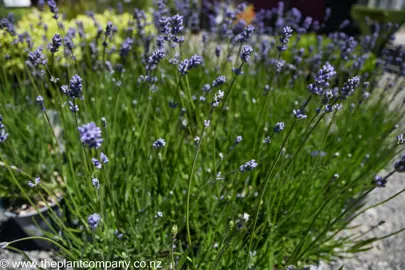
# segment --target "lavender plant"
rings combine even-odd
[[[3,21],[1,30],[11,41],[3,46],[12,48],[14,42],[25,49],[16,59],[6,57],[7,51],[2,51],[1,64],[22,59],[23,69],[9,72],[2,68],[0,114],[0,171],[2,196],[23,198],[36,209],[39,201],[50,205],[49,197],[58,197],[63,215],[56,214],[49,208],[55,224],[46,236],[68,260],[134,260],[162,261],[166,269],[284,269],[330,260],[346,252],[357,252],[367,248],[372,240],[359,240],[356,234],[340,237],[340,232],[348,227],[350,222],[364,210],[362,200],[375,189],[390,185],[391,175],[405,171],[404,157],[394,160],[404,149],[402,116],[405,102],[402,98],[405,53],[393,58],[388,54],[374,55],[373,39],[351,37],[339,32],[323,36],[315,34],[324,24],[302,17],[298,10],[285,11],[282,3],[276,9],[258,12],[251,25],[238,18],[247,6],[213,5],[206,2],[177,1],[177,8],[171,10],[164,1],[158,0],[151,14],[137,9],[126,25],[99,21],[99,17],[89,12],[91,27],[78,21],[44,37],[45,41],[32,38],[22,28]],[[65,24],[57,9],[42,12],[43,16],[54,16],[58,24]],[[20,240],[2,244],[0,248],[8,248]],[[204,28],[204,17],[209,17],[209,27]],[[49,53],[41,48],[48,43]]]

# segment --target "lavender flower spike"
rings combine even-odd
[[[281,46],[280,44],[277,48],[280,53],[286,51],[287,49],[287,45],[289,41],[289,39],[292,35],[293,30],[292,29],[290,26],[286,26],[283,28],[283,32],[282,35],[279,40],[280,40]]]
[[[225,83],[226,81],[226,77],[224,76],[220,76],[214,80],[212,84],[212,88],[213,87],[219,86]]]
[[[101,130],[99,127],[98,128],[94,122],[92,122],[78,127],[78,130],[80,134],[80,139],[82,143],[87,145],[90,148],[96,148],[94,149],[100,148],[103,141],[101,134]]]
[[[243,45],[242,51],[240,55],[242,61],[245,63],[250,61],[250,56],[253,51],[253,48],[249,45],[245,45],[244,47]]]
[[[124,42],[122,43],[119,54],[120,54],[121,57],[124,57],[128,55],[132,47],[133,41],[131,38],[126,38]]]
[[[157,140],[152,144],[153,148],[158,149],[164,147],[166,144],[165,140],[162,138],[160,138]]]
[[[193,68],[195,68],[202,64],[202,57],[196,54],[189,59],[186,59],[181,62],[178,67],[178,71],[183,75],[187,74],[187,72]]]
[[[360,82],[360,78],[357,76],[355,76],[347,81],[343,86],[340,91],[341,98],[345,99],[347,98],[354,93],[354,90],[359,86]]]
[[[56,2],[53,0],[48,0],[47,2],[51,12],[51,13],[55,14],[53,16],[53,18],[57,20],[59,16],[58,13],[59,11],[56,5]]]
[[[40,65],[44,65],[47,63],[47,59],[46,61],[45,57],[42,52],[42,47],[38,47],[35,51],[29,53],[28,55],[28,59],[26,63],[29,65],[36,66]]]
[[[83,80],[81,78],[78,74],[74,74],[76,75],[73,75],[70,81],[70,86],[64,85],[61,88],[62,92],[66,95],[73,99],[78,98],[82,99],[83,98],[82,93],[83,88],[82,84]]]
[[[254,159],[251,160],[240,166],[239,171],[241,172],[245,172],[250,171],[256,168],[258,165]]]
[[[51,52],[53,54],[57,52],[62,43],[62,39],[61,35],[57,34],[55,34],[52,38],[51,44],[50,42],[49,45],[49,49]]]

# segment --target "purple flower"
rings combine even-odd
[[[243,139],[243,137],[241,136],[237,136],[234,142],[235,145],[239,144]]]
[[[212,88],[213,87],[219,86],[225,83],[226,81],[226,77],[224,76],[220,76],[214,80],[212,84]]]
[[[62,43],[62,38],[59,34],[55,34],[52,38],[51,44],[50,42],[49,45],[49,49],[51,52],[53,54],[57,52]]]
[[[38,47],[35,51],[29,53],[28,56],[27,64],[31,64],[33,66],[44,65],[47,63],[47,59],[46,61],[45,57],[42,52],[42,47]]]
[[[118,239],[122,239],[123,235],[123,233],[121,233],[117,230],[116,229],[114,233]]]
[[[216,57],[220,57],[221,51],[222,51],[221,46],[217,45],[219,46],[216,46],[215,53]]]
[[[103,164],[104,163],[105,164],[109,162],[109,160],[107,156],[102,152],[101,151],[100,158]]]
[[[98,191],[100,187],[100,185],[99,180],[97,178],[93,178],[92,180],[92,184]]]
[[[46,110],[43,97],[39,95],[36,99],[37,102],[41,110],[41,111],[45,112]]]
[[[176,14],[178,15],[175,15],[170,18],[171,26],[171,34],[176,34],[180,33],[183,29],[183,16]]]
[[[32,188],[37,186],[40,182],[40,178],[38,177],[34,179],[34,182],[30,181],[28,181],[28,186]]]
[[[69,100],[68,102],[69,108],[72,113],[76,113],[79,112],[79,106],[73,102]]]
[[[8,242],[0,242],[0,248],[2,249],[6,249],[8,245]]]
[[[80,139],[82,143],[86,144],[90,148],[94,148],[96,149],[100,147],[103,141],[101,134],[101,130],[99,127],[98,128],[94,122],[90,122],[92,123],[85,124],[77,128],[80,134]]]
[[[211,89],[211,85],[209,84],[205,84],[202,89],[203,92],[209,92]]]
[[[100,161],[94,158],[92,158],[92,162],[97,169],[101,169],[102,167],[102,165]]]
[[[165,140],[162,138],[160,138],[157,140],[152,144],[153,148],[158,149],[159,149],[165,146],[166,144]]]
[[[105,33],[104,33],[106,37],[110,36],[112,32],[113,26],[112,22],[109,21],[109,23],[108,21],[105,29]]]
[[[376,175],[374,181],[377,187],[385,187],[385,186],[387,182],[387,181],[385,178],[381,178],[383,177],[377,175],[377,177]]]
[[[82,99],[82,81],[81,77],[77,74],[73,75],[70,81],[70,86],[64,85],[61,88],[62,92],[66,95],[73,99],[78,98]]]
[[[101,218],[99,214],[95,213],[91,215],[88,218],[88,225],[89,225],[91,229],[96,229],[98,226],[101,220]]]
[[[283,52],[287,50],[287,45],[289,41],[289,39],[292,35],[293,30],[292,29],[290,26],[286,26],[283,28],[283,32],[282,35],[279,39],[281,45],[277,46],[277,48],[279,52]]]
[[[350,23],[351,22],[347,19],[345,20],[339,25],[339,29],[341,30],[347,27]]]
[[[4,29],[10,34],[13,36],[17,35],[16,34],[14,26],[7,18],[3,18],[5,19],[0,20],[0,29]]]
[[[186,59],[181,62],[180,63],[178,67],[178,71],[183,75],[187,74],[188,69],[189,70],[188,66],[189,68],[189,61],[190,60]]]
[[[357,76],[355,76],[347,81],[343,86],[340,91],[340,94],[341,98],[345,99],[347,98],[354,93],[354,90],[359,86],[360,82],[360,78]]]
[[[56,2],[53,0],[48,0],[47,2],[51,12],[51,13],[55,14],[53,16],[54,19],[58,19],[59,15],[58,14],[59,11],[56,5]]]
[[[354,50],[357,44],[356,39],[355,41],[354,37],[349,37],[346,41],[343,48],[342,49],[341,53],[341,57],[343,60],[347,60],[348,59],[348,55]]]
[[[171,17],[160,17],[159,21],[159,25],[161,29],[161,33],[163,33],[166,35],[164,39],[169,41],[171,40],[176,43],[183,43],[184,41],[184,37],[176,35],[182,32],[184,28],[183,23],[183,16],[177,14]]]
[[[242,51],[240,55],[242,61],[245,62],[245,63],[250,61],[250,56],[253,51],[253,48],[249,45],[245,45],[244,47],[243,45]]]
[[[195,68],[202,64],[202,57],[196,54],[189,59],[186,59],[179,63],[178,70],[182,75],[188,74],[186,73],[193,68]]]
[[[402,155],[401,159],[395,162],[394,165],[395,170],[400,173],[405,172],[405,154],[403,155]]]
[[[329,82],[336,73],[333,66],[332,66],[328,63],[326,63],[317,73],[314,77],[316,83],[308,85],[308,88],[312,94],[321,95],[326,87],[329,87]]]
[[[72,51],[74,47],[73,41],[72,40],[69,36],[65,36],[64,39],[64,46],[70,51]]]
[[[241,172],[245,172],[250,171],[256,168],[258,165],[254,159],[253,159],[249,161],[240,166],[239,171]]]
[[[302,25],[302,27],[298,28],[297,31],[300,35],[301,34],[306,33],[309,29],[311,26],[313,20],[312,17],[306,17],[303,22]]]
[[[276,124],[273,130],[274,130],[275,134],[276,133],[283,131],[285,126],[284,122],[280,122],[276,123]]]
[[[126,38],[124,42],[122,43],[119,54],[120,54],[121,57],[124,57],[128,55],[130,50],[131,50],[133,42],[134,41],[130,38]]]
[[[3,118],[0,114],[0,143],[3,143],[8,137],[8,133],[5,132],[3,122],[2,124]]]
[[[149,58],[148,60],[146,69],[148,70],[152,70],[156,69],[156,68],[158,64],[165,56],[165,52],[161,49],[156,49]]]
[[[304,114],[304,112],[299,109],[297,110],[294,109],[293,112],[294,116],[299,119],[306,119],[307,117],[308,116]]]
[[[238,34],[235,38],[234,41],[237,42],[242,42],[240,43],[247,42],[249,40],[253,33],[255,29],[254,26],[250,25],[249,25],[247,26],[246,26],[242,33]]]
[[[195,68],[200,65],[201,65],[203,61],[202,57],[196,54],[194,54],[194,55],[190,57],[189,62],[189,69]]]
[[[232,71],[236,76],[244,74],[243,73],[243,71],[239,68],[232,68]]]

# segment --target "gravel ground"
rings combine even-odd
[[[338,261],[329,265],[323,265],[321,270],[337,270],[342,265],[348,270],[405,270],[405,231],[396,235],[374,243],[372,245],[374,249],[358,254],[352,258]],[[376,208],[370,209],[353,221],[351,225],[361,225],[357,230],[361,232],[366,232],[372,227],[376,225],[381,221],[385,221],[385,224],[379,226],[365,235],[365,238],[380,237],[391,233],[405,227],[405,192],[390,201]],[[405,174],[394,174],[389,180],[385,188],[375,189],[368,197],[368,206],[382,201],[395,194],[405,188]]]

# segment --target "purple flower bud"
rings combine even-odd
[[[100,158],[103,164],[104,163],[105,164],[109,162],[109,160],[107,156],[102,152],[101,151]]]
[[[94,158],[92,158],[92,162],[97,169],[101,169],[102,167],[102,165],[100,161]]]
[[[91,215],[88,218],[88,225],[89,225],[91,229],[96,229],[98,226],[101,220],[101,218],[99,214],[95,213]]]

